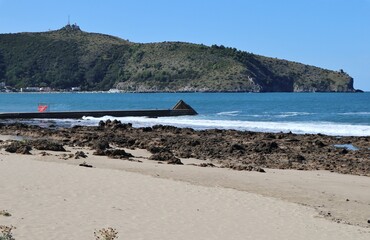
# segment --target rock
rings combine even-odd
[[[368,219],[367,222],[368,223],[370,224],[370,219]]]
[[[182,165],[183,165],[183,164],[179,158],[173,157],[175,158],[170,159],[172,160],[167,161],[167,164]]]
[[[210,163],[202,163],[196,166],[203,167],[216,167],[214,164]]]
[[[320,148],[327,146],[321,141],[319,140],[317,140],[313,143]]]
[[[105,123],[102,119],[100,122],[99,120],[98,127],[100,128],[104,128],[105,127]]]
[[[83,158],[87,158],[87,155],[82,151],[77,151],[75,154],[75,159]]]
[[[289,158],[290,161],[302,163],[306,160],[305,157],[299,154],[295,154],[297,155],[290,155]]]
[[[199,140],[191,140],[187,142],[187,146],[193,146],[191,147],[197,146],[201,144]]]
[[[145,127],[141,128],[142,132],[151,132],[154,130],[150,127]]]
[[[170,152],[158,152],[160,153],[156,153],[149,157],[151,158],[148,159],[152,160],[163,161],[167,161],[172,159],[176,156],[172,155],[174,154]]]
[[[274,134],[268,133],[267,133],[265,137],[267,139],[276,139],[276,136]]]
[[[123,124],[118,121],[100,122],[100,127],[94,126],[78,126],[70,128],[59,128],[58,130],[22,124],[8,124],[0,126],[2,134],[23,136],[35,139],[57,139],[61,146],[66,145],[84,147],[88,146],[95,150],[94,154],[101,155],[114,154],[108,150],[113,145],[121,148],[138,148],[147,149],[155,156],[151,156],[164,164],[168,161],[176,162],[175,157],[188,158],[197,158],[203,160],[213,160],[219,162],[221,166],[236,170],[251,171],[259,171],[258,166],[266,168],[311,170],[326,170],[340,173],[370,176],[370,171],[368,167],[370,163],[369,155],[370,151],[369,144],[370,137],[344,137],[340,138],[322,135],[307,134],[302,135],[279,133],[274,134],[249,132],[230,130],[200,130],[184,129],[167,126],[155,126],[151,129],[134,128],[128,124]],[[343,143],[349,142],[359,147],[359,151],[344,150],[331,147],[338,142]],[[27,148],[34,147],[33,141],[20,141],[29,147],[23,148],[19,146],[14,150],[8,149],[8,151],[27,153]],[[4,149],[8,147],[6,141],[1,143]],[[72,158],[76,157],[73,151]]]
[[[88,164],[85,162],[82,163],[78,165],[84,167],[92,168],[93,166]]]
[[[243,145],[239,144],[233,144],[232,146],[231,144],[230,151],[230,152],[239,151],[243,152],[245,151],[245,147]]]
[[[64,152],[66,151],[63,146],[64,145],[48,140],[44,139],[46,140],[34,140],[29,142],[33,145],[34,149],[35,148],[38,150],[58,151]]]
[[[50,156],[52,154],[45,152],[40,152],[40,155],[43,156]]]
[[[93,151],[93,155],[101,156],[105,156],[106,155],[105,150],[97,149],[94,153]]]
[[[343,149],[339,152],[342,154],[347,154],[348,152],[348,150],[347,149]]]
[[[179,158],[175,157],[173,153],[167,150],[168,151],[161,151],[152,155],[149,159],[151,160],[162,161],[167,161],[168,164],[178,164],[183,165],[183,164]]]
[[[27,146],[22,147],[24,148],[19,149],[20,151],[16,153],[19,153],[27,155],[31,155],[30,149],[31,150],[33,149],[31,147],[26,145]]]
[[[126,159],[127,159],[131,157],[133,157],[133,155],[124,151],[123,149],[107,149],[109,150],[105,150],[105,155],[111,158]]]
[[[105,149],[110,148],[110,146],[108,142],[109,141],[103,140],[98,140],[94,142],[92,148],[96,150],[107,150]]]
[[[275,150],[279,148],[277,143],[273,141],[271,142],[258,142],[252,145],[249,149],[249,150],[257,152],[266,153],[271,153]]]
[[[32,149],[33,148],[25,143],[21,142],[13,142],[5,148],[5,152],[6,151],[10,153],[27,154],[31,154],[30,152]]]
[[[166,153],[170,152],[168,148],[164,147],[160,147],[151,145],[152,146],[150,146],[146,149],[153,154],[160,153]]]

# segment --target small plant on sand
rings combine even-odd
[[[103,228],[99,230],[94,232],[95,239],[98,240],[113,240],[118,238],[118,232],[114,229],[110,227],[106,229],[104,228]]]
[[[14,236],[13,238],[12,230],[17,228],[13,227],[15,226],[10,226],[0,225],[0,240],[15,240]]]
[[[0,212],[0,216],[10,217],[12,215],[6,210],[1,210]]]

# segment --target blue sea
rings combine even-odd
[[[290,132],[302,134],[307,133],[318,133],[337,136],[370,136],[370,93],[2,93],[0,97],[0,112],[36,112],[39,103],[47,104],[50,111],[103,110],[150,109],[170,109],[181,99],[193,107],[200,115],[194,116],[152,118],[136,117],[116,118],[109,116],[101,118],[95,118],[87,116],[78,120],[69,119],[65,120],[32,120],[27,122],[38,124],[51,123],[62,126],[85,125],[97,125],[100,120],[117,119],[126,123],[132,123],[135,127],[150,126],[157,124],[170,125],[181,127],[190,127],[196,129],[208,129],[213,128],[265,132]]]

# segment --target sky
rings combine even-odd
[[[69,15],[71,23],[77,23],[83,31],[102,33],[112,35],[135,42],[147,43],[152,42],[175,41],[189,42],[210,45],[215,44],[231,47],[261,55],[294,61],[329,69],[336,70],[342,69],[354,78],[354,88],[370,91],[370,0],[62,0],[0,0],[0,33],[37,32],[59,29],[67,24]]]

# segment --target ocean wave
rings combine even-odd
[[[102,121],[117,119],[124,123],[132,123],[134,127],[146,127],[160,124],[165,125],[170,125],[180,127],[189,127],[200,130],[203,129],[210,129],[214,128],[223,129],[231,129],[247,131],[264,132],[291,132],[299,134],[318,134],[318,133],[335,136],[370,136],[370,125],[356,125],[327,122],[278,122],[256,121],[224,120],[201,119],[197,118],[181,117],[145,118],[147,117],[128,117],[118,118],[106,116],[105,117],[99,118],[86,117],[78,124],[87,125],[97,125],[99,121],[104,120]]]
[[[338,113],[338,115],[370,115],[370,112],[348,112],[346,113]]]
[[[235,116],[239,115],[240,111],[228,111],[224,112],[220,112],[215,115],[224,116]]]
[[[300,116],[311,115],[314,113],[302,112],[281,112],[280,114],[274,115],[273,116],[282,118],[291,117]]]

